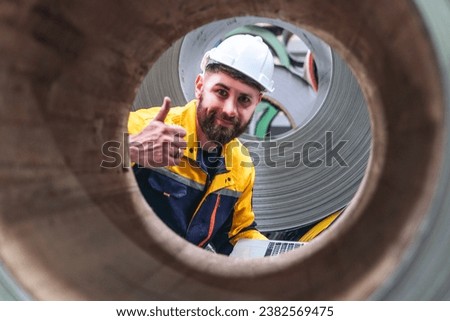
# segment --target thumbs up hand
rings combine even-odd
[[[147,167],[160,167],[178,165],[180,161],[187,144],[183,138],[186,134],[185,128],[178,126],[164,124],[165,119],[170,111],[171,101],[169,97],[165,97],[161,109],[155,117],[140,133],[130,136],[130,160],[140,166]]]

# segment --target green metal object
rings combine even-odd
[[[257,121],[255,129],[255,136],[262,139],[265,138],[269,131],[272,122],[279,112],[279,109],[274,106],[269,102],[265,101],[261,101],[257,107],[257,111],[262,113],[262,115]]]

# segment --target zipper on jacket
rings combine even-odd
[[[206,179],[205,183],[204,194],[195,211],[191,218],[187,228],[186,233],[186,237],[190,229],[192,223],[199,210],[203,204],[205,200],[210,193],[209,190],[211,186],[212,182],[216,177],[218,175],[229,171],[227,170],[217,172],[215,176],[212,179],[208,171],[204,170],[197,160],[194,161],[197,163],[199,169],[206,174]],[[214,218],[215,220],[215,214],[217,210],[217,208],[220,202],[220,194],[218,194],[218,199],[216,200],[216,204],[213,211]],[[209,236],[206,238],[208,239],[211,237]],[[201,246],[200,243],[199,246]],[[212,234],[212,229],[211,232]]]
[[[186,235],[185,235],[186,237],[190,229],[192,223],[197,213],[198,212],[209,193],[208,192],[210,186],[212,182],[212,181],[208,173],[206,172],[200,167],[200,168],[206,175],[206,179],[203,196],[202,197],[198,205],[191,218],[190,219],[188,226],[186,230]]]
[[[205,184],[204,193],[206,194],[212,182],[212,180],[209,174],[207,173],[206,172],[206,177],[207,175]]]

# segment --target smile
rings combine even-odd
[[[216,118],[216,123],[222,126],[227,127],[233,127],[234,125],[235,124],[231,121],[226,120],[221,118]]]

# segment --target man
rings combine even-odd
[[[248,35],[236,35],[226,39],[217,47],[205,53],[201,64],[202,74],[198,75],[195,81],[195,99],[183,107],[170,108],[170,99],[166,97],[161,108],[143,109],[130,113],[128,127],[130,135],[130,160],[135,164],[133,168],[138,183],[143,195],[154,211],[171,229],[190,242],[201,247],[213,247],[217,253],[229,254],[237,240],[242,238],[267,239],[257,230],[252,206],[252,192],[255,176],[255,171],[248,152],[237,138],[244,132],[264,91],[273,91],[273,58],[269,49],[260,37]]]

